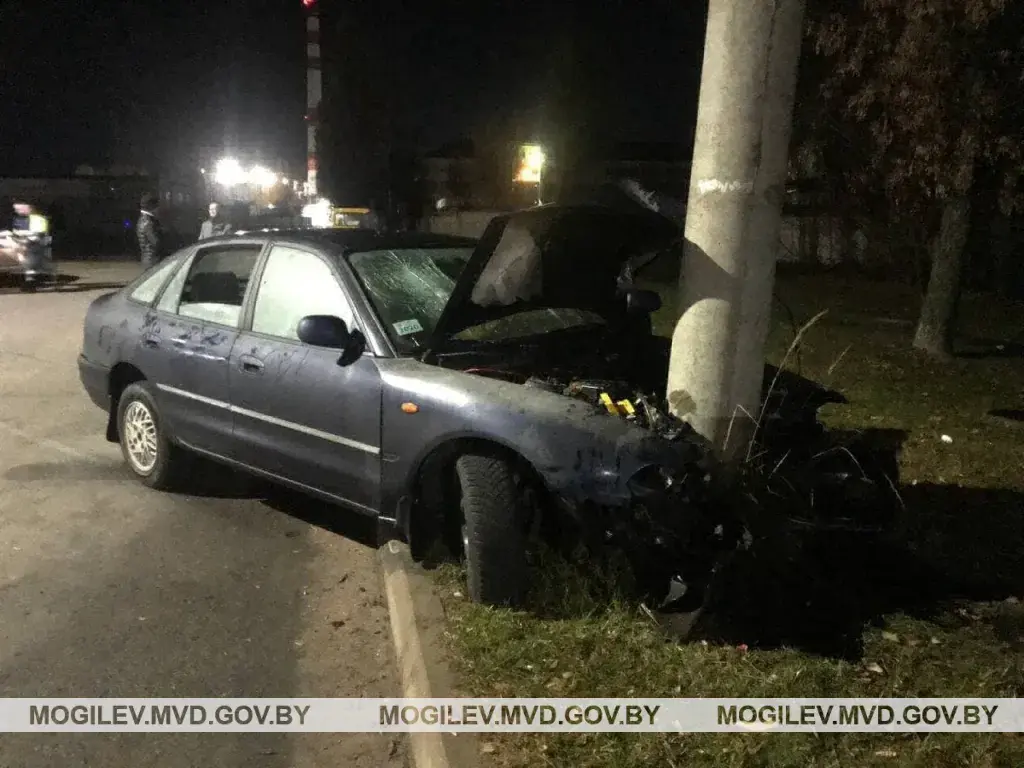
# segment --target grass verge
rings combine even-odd
[[[807,276],[779,279],[777,294],[800,323],[822,308],[830,312],[805,338],[796,364],[800,373],[841,390],[851,403],[827,407],[823,417],[838,429],[893,431],[902,434],[901,491],[905,504],[897,539],[883,543],[848,538],[816,540],[798,548],[758,545],[734,566],[691,643],[670,644],[639,608],[617,593],[615,573],[549,560],[540,563],[529,612],[496,611],[468,603],[459,569],[447,566],[437,574],[448,613],[461,694],[484,696],[821,697],[1018,696],[1024,687],[1024,561],[1024,432],[984,417],[990,409],[1024,407],[1024,358],[1002,357],[1023,340],[1024,310],[978,297],[966,299],[964,337],[975,340],[966,357],[942,364],[908,352],[917,299],[901,286]],[[758,735],[512,734],[486,737],[487,761],[502,766],[929,766],[1007,766],[1024,764],[1024,737],[994,734],[790,734]],[[767,357],[777,363],[793,337],[784,312],[777,312]],[[668,292],[658,326],[665,333],[675,312]]]

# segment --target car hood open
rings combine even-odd
[[[435,328],[432,348],[443,346],[444,340],[468,328],[525,310],[559,308],[586,310],[607,318],[625,310],[620,279],[633,261],[666,250],[679,241],[681,230],[675,222],[638,204],[627,202],[618,205],[604,202],[541,206],[493,218],[461,274]]]

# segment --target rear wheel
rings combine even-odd
[[[462,542],[466,564],[469,596],[476,602],[501,606],[516,606],[523,601],[527,585],[526,530],[525,512],[513,467],[503,458],[468,453],[456,461],[456,473],[459,485],[462,517]]]
[[[145,382],[136,382],[125,388],[118,402],[118,433],[123,455],[130,469],[145,485],[158,490],[169,490],[178,486],[188,458],[182,449],[170,442],[149,387]]]

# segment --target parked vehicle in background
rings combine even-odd
[[[370,208],[360,207],[333,207],[332,212],[332,226],[344,229],[356,229],[361,228],[376,229],[378,224],[376,216]]]
[[[11,230],[0,231],[0,274],[12,274],[21,280],[21,286],[23,291],[34,291],[40,285],[53,280],[55,276],[49,218],[28,203],[15,203],[14,214]]]

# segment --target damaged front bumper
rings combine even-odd
[[[701,607],[714,578],[733,553],[750,545],[751,538],[729,494],[722,494],[719,471],[698,437],[682,435],[671,441],[654,435],[623,447],[615,462],[591,472],[609,478],[609,485],[569,501],[562,497],[562,508],[575,522],[574,528],[589,552],[603,552],[628,562],[637,595],[647,605],[663,613],[688,613]]]
[[[717,485],[717,471],[707,455],[698,460],[683,464],[651,465],[633,475],[627,484],[632,496],[632,502],[627,513],[616,516],[606,535],[609,540],[618,542],[632,562],[641,592],[652,607],[663,613],[688,613],[703,607],[713,578],[733,553],[750,545],[750,535],[729,498],[722,496]]]
[[[845,443],[815,419],[804,418],[800,423],[790,422],[788,431],[774,430],[758,447],[759,459],[727,467],[714,458],[705,441],[686,425],[676,424],[671,433],[654,434],[630,446],[626,452],[634,462],[618,461],[618,467],[631,466],[628,476],[619,486],[621,504],[593,505],[581,521],[602,544],[617,549],[627,556],[646,604],[663,614],[691,613],[702,607],[716,578],[734,554],[753,547],[755,537],[781,531],[811,533],[833,532],[883,534],[902,505],[897,490],[899,465],[894,456],[854,443]]]

